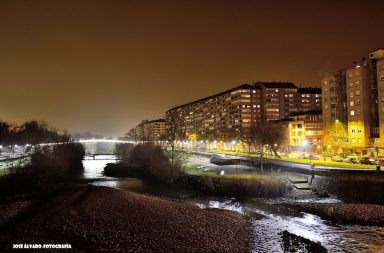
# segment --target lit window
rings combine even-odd
[[[357,90],[356,92],[356,96],[359,96],[360,94],[360,90]]]
[[[350,106],[354,106],[354,101],[350,101]]]
[[[350,113],[351,116],[354,116],[355,115],[355,111],[353,110],[351,110]]]

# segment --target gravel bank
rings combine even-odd
[[[13,234],[14,236],[12,243],[71,243],[73,248],[77,251],[83,251],[92,252],[97,251],[120,252],[248,252],[250,243],[250,223],[240,215],[212,210],[204,210],[188,204],[179,203],[105,187],[90,187],[80,187],[53,200],[38,214],[17,225]],[[8,245],[0,241],[2,248],[11,246],[8,240]]]

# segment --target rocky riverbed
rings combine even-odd
[[[104,187],[86,186],[73,189],[52,199],[45,205],[23,213],[22,217],[14,217],[0,227],[0,249],[10,249],[13,243],[50,243],[63,244],[70,243],[74,250],[92,252],[99,251],[120,252],[249,252],[251,240],[250,222],[239,214],[211,209],[204,210],[192,205],[170,201],[120,190]],[[11,207],[19,208],[20,204],[16,205],[8,203],[0,209],[9,211]]]

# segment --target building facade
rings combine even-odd
[[[152,121],[146,120],[142,121],[141,123],[137,125],[134,132],[135,132],[135,140],[138,141],[157,141],[162,139],[166,132],[166,123],[165,119],[159,119],[155,120],[150,120]]]
[[[377,61],[377,68],[378,98],[378,104],[379,124],[379,128],[380,128],[379,132],[379,136],[380,136],[378,145],[381,147],[384,146],[384,55],[382,60]]]
[[[283,126],[287,129],[287,141],[285,142],[288,147],[288,152],[295,151],[313,151],[319,148],[323,147],[323,116],[321,110],[312,110],[289,117],[280,121]]]
[[[355,62],[344,70],[342,70],[333,75],[328,75],[323,78],[321,82],[322,87],[324,138],[324,144],[331,147],[334,152],[351,153],[361,155],[373,155],[375,149],[382,147],[384,131],[381,126],[383,117],[381,110],[381,103],[384,103],[384,92],[384,88],[380,86],[381,83],[380,78],[382,71],[382,62],[384,58],[384,50],[380,49],[369,54],[369,59],[362,58],[361,62]]]
[[[321,108],[321,89],[316,89],[308,90],[304,89],[300,91],[300,89],[292,83],[270,82],[257,82],[253,84],[244,84],[226,91],[173,108],[166,112],[166,116],[176,111],[182,123],[182,127],[187,136],[197,136],[197,139],[208,139],[207,135],[214,134],[219,135],[229,131],[235,133],[243,128],[247,128],[254,124],[266,121],[277,121],[289,117],[292,113],[296,113]],[[303,99],[309,100],[304,108],[299,102]]]

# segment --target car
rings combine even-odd
[[[341,156],[337,155],[333,156],[332,155],[331,160],[337,162],[342,162],[343,160]]]
[[[310,155],[311,154],[303,153],[299,155],[298,154],[298,158],[305,159],[309,159]]]
[[[321,156],[317,155],[311,155],[313,154],[309,155],[307,159],[314,160],[318,160],[322,157]]]
[[[359,163],[359,160],[357,156],[348,156],[342,160],[344,162],[356,164]]]
[[[371,165],[375,165],[376,163],[374,159],[367,156],[365,156],[361,158],[360,161],[361,164]]]

